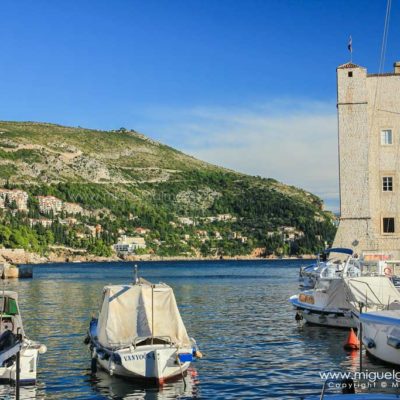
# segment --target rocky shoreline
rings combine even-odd
[[[64,249],[64,250],[53,251],[44,256],[34,253],[28,252],[22,249],[0,249],[0,264],[6,262],[16,265],[19,264],[33,264],[56,263],[93,262],[107,262],[130,261],[185,261],[220,260],[220,257],[164,257],[153,255],[133,255],[121,258],[115,255],[111,257],[100,257],[82,252],[72,252]],[[223,260],[257,260],[268,259],[272,260],[277,259],[281,259],[281,257],[271,256],[265,258],[261,257],[245,256],[229,257],[224,257]],[[316,257],[312,255],[305,255],[300,258],[307,259],[311,259]],[[299,257],[284,257],[284,259],[296,259]]]

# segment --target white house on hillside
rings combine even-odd
[[[131,254],[135,252],[135,250],[140,249],[145,249],[146,247],[145,239],[142,237],[130,237],[125,235],[121,235],[118,239],[118,241],[114,246],[115,251],[118,253],[127,254]]]

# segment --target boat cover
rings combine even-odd
[[[157,337],[169,337],[172,342],[182,347],[190,346],[190,341],[178,309],[172,288],[164,284],[153,285],[146,281],[142,280],[137,285],[114,285],[105,287],[102,307],[98,318],[97,335],[99,342],[104,346],[110,348],[129,346],[138,338]]]
[[[385,276],[366,276],[349,279],[345,279],[346,283],[352,294],[353,301],[358,303],[363,302],[366,306],[365,311],[369,310],[374,310],[382,308],[386,308],[393,309],[400,308],[400,294],[389,278]]]
[[[316,289],[316,296],[317,304],[325,304],[324,308],[349,308],[349,302],[355,310],[359,310],[360,303],[363,303],[363,312],[378,310],[387,308],[392,309],[396,309],[400,308],[400,294],[389,278],[382,276],[364,276],[362,277],[337,279],[330,281],[329,287],[325,290],[321,291],[321,287],[325,283],[321,281]]]

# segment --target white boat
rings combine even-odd
[[[382,276],[360,276],[358,277],[347,277],[336,279],[320,279],[317,283],[314,289],[303,291],[300,294],[290,297],[290,301],[300,316],[310,323],[314,324],[334,327],[353,328],[357,328],[358,324],[357,316],[361,307],[364,312],[388,309],[400,309],[400,294],[388,277]]]
[[[359,315],[359,320],[362,327],[362,342],[368,352],[377,358],[385,362],[397,365],[400,365],[400,310],[383,310],[385,311],[363,313]]]
[[[16,292],[10,291],[0,291],[0,382],[11,382],[16,380],[16,362],[17,353],[20,352],[20,372],[19,381],[21,385],[35,384],[37,376],[37,367],[39,354],[46,353],[46,346],[42,345],[27,338],[24,331],[22,320],[18,305],[18,296]]]
[[[342,276],[344,271],[349,271],[352,267],[360,269],[360,263],[358,259],[353,256],[353,250],[346,248],[328,248],[318,255],[317,259],[314,263],[304,267],[301,267],[299,273],[299,286],[305,288],[313,288],[318,280],[318,279],[330,277],[333,278],[338,278]],[[332,253],[334,256],[330,257]]]
[[[183,376],[195,356],[200,355],[194,340],[189,337],[180,315],[175,299],[172,288],[162,283],[154,285],[140,278],[134,285],[117,285],[104,287],[102,307],[98,319],[92,319],[89,330],[89,340],[92,356],[92,366],[97,365],[114,375],[130,378],[150,379],[161,384],[168,379]]]

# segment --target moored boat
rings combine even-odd
[[[361,313],[359,316],[359,322],[362,326],[362,341],[367,351],[375,357],[385,362],[396,365],[400,365],[400,310],[384,310],[384,311]]]
[[[353,256],[353,250],[346,248],[327,248],[320,254],[318,254],[316,261],[312,264],[300,268],[299,275],[299,283],[300,287],[306,288],[310,289],[314,287],[318,279],[327,277],[334,278],[339,278],[351,268],[349,267],[354,267],[360,269],[360,264],[358,259]]]
[[[18,304],[18,296],[16,292],[10,291],[0,291],[0,382],[10,382],[15,381],[17,377],[16,368],[16,358],[18,351],[20,354],[20,371],[19,380],[20,384],[35,384],[37,376],[37,367],[39,355],[45,353],[47,349],[45,345],[32,341],[26,337],[23,326]]]
[[[88,341],[90,345],[93,367],[99,366],[111,374],[127,378],[148,379],[162,384],[165,380],[183,376],[194,357],[200,356],[196,343],[193,339],[189,338],[178,309],[172,288],[163,283],[153,284],[142,279],[138,279],[134,285],[113,285],[104,287],[102,308],[97,319],[92,319],[89,330]]]
[[[388,309],[400,309],[400,294],[388,277],[382,276],[360,276],[351,278],[347,277],[339,279],[322,279],[318,281],[316,287],[311,290],[302,291],[300,294],[290,297],[290,301],[299,314],[308,322],[314,324],[334,327],[353,328],[357,328],[358,324],[357,316],[360,311],[360,307],[364,311],[374,311]]]

